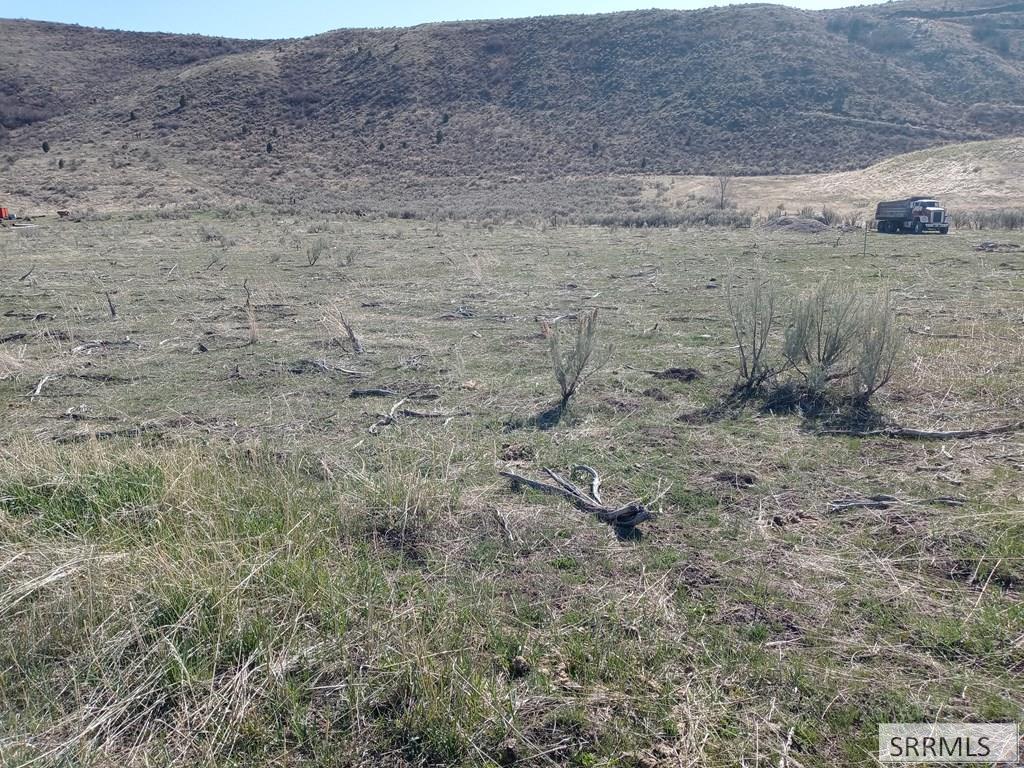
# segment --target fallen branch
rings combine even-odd
[[[31,398],[37,397],[41,394],[42,390],[46,383],[55,378],[58,378],[59,376],[46,374],[40,379],[32,393],[28,395]]]
[[[378,387],[372,387],[368,388],[353,388],[348,396],[353,399],[367,397],[397,397],[400,393],[386,388]],[[415,390],[404,397],[408,400],[435,400],[440,396],[435,392],[422,392]]]
[[[830,435],[864,437],[887,437],[909,439],[932,439],[936,440],[955,439],[967,439],[1021,431],[1024,431],[1024,420],[988,428],[961,430],[937,431],[921,430],[896,426],[873,430],[852,430],[840,429],[819,431],[818,435]]]
[[[546,494],[561,496],[580,509],[596,515],[599,520],[608,524],[620,527],[631,528],[652,517],[651,512],[638,500],[619,507],[606,506],[602,501],[600,495],[600,477],[596,470],[586,465],[579,465],[572,468],[571,477],[573,473],[582,472],[590,477],[590,492],[588,493],[574,483],[548,468],[543,470],[554,483],[548,483],[531,479],[508,471],[499,471],[500,475],[510,479],[513,489],[523,485]]]
[[[397,420],[396,413],[401,406],[406,400],[406,398],[402,398],[395,403],[391,408],[388,414],[379,414],[380,418],[376,423],[369,428],[370,434],[379,434],[379,430],[384,427],[388,426]]]
[[[396,422],[399,417],[420,418],[451,418],[472,415],[469,411],[455,412],[422,412],[400,407],[410,398],[416,395],[412,395],[401,398],[393,405],[387,414],[378,414],[379,418],[377,422],[369,428],[369,432],[374,435],[379,434],[380,429]]]
[[[120,429],[89,432],[80,432],[53,437],[54,444],[68,444],[84,442],[92,440],[100,441],[114,439],[123,437],[136,438],[148,433],[162,433],[164,429],[162,424],[156,422]]]
[[[867,509],[887,509],[894,504],[900,501],[894,496],[883,494],[878,494],[864,498],[848,498],[830,502],[829,506],[829,510],[833,512],[862,508]]]
[[[299,374],[309,372],[311,369],[327,373],[340,373],[348,376],[359,377],[370,376],[369,372],[350,369],[328,363],[326,360],[317,360],[303,359],[298,361],[289,368],[289,372]]]
[[[97,340],[87,341],[71,349],[72,354],[87,353],[95,349],[114,348],[140,348],[139,344],[126,338],[125,340],[114,341],[104,340]]]
[[[359,389],[358,388],[351,390],[349,396],[351,398],[374,397],[385,397],[398,396],[397,392],[384,388],[371,388]]]
[[[177,418],[150,420],[134,426],[117,429],[95,431],[75,432],[54,436],[52,441],[58,444],[68,444],[85,442],[93,440],[97,441],[110,440],[124,437],[135,438],[150,434],[161,435],[172,429],[195,427],[205,427],[208,432],[219,422],[215,420],[198,417],[175,417]]]

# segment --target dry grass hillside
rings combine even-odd
[[[698,173],[783,174],[849,169],[928,146],[1019,134],[1024,103],[1024,47],[1020,10],[1011,4],[951,13],[951,5],[899,4],[816,13],[769,5],[426,25],[409,29],[342,30],[304,39],[261,43],[109,32],[30,22],[1,21],[5,45],[0,57],[5,99],[0,121],[9,128],[2,151],[16,158],[39,152],[43,141],[65,157],[88,152],[163,155],[165,165],[192,165],[195,176],[225,193],[288,201],[342,180],[381,177],[517,176]]]
[[[827,206],[845,213],[869,213],[879,200],[900,198],[915,194],[935,195],[951,209],[987,209],[1018,205],[1024,200],[1024,138],[1009,139],[952,145],[897,156],[861,170],[787,176],[738,177],[733,180],[729,192],[740,207],[769,212],[780,206],[789,211]],[[717,180],[706,176],[684,177],[658,177],[647,180],[645,195],[670,207],[683,203],[692,196],[714,196]]]

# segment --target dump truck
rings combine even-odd
[[[875,218],[877,231],[882,233],[899,234],[905,233],[922,234],[926,232],[936,232],[947,235],[949,228],[949,221],[945,210],[934,198],[918,196],[901,200],[881,202],[877,205]]]

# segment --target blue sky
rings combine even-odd
[[[495,0],[485,3],[462,0],[436,0],[432,2],[415,2],[411,0],[365,0],[361,2],[330,2],[326,0],[295,0],[288,2],[221,0],[179,0],[172,2],[137,0],[9,0],[0,4],[0,17],[56,21],[116,29],[189,33],[193,32],[234,37],[271,38],[304,36],[343,27],[407,26],[426,22],[487,18],[520,17],[561,13],[597,13],[651,7],[686,9],[725,3],[694,0],[689,2],[620,0]],[[866,2],[862,0],[795,0],[786,4],[804,8],[825,8]]]

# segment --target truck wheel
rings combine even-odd
[[[948,228],[941,228],[939,231],[941,235],[945,235],[948,234]]]
[[[914,224],[913,228],[913,232],[916,236],[923,233],[923,224],[919,221]]]

